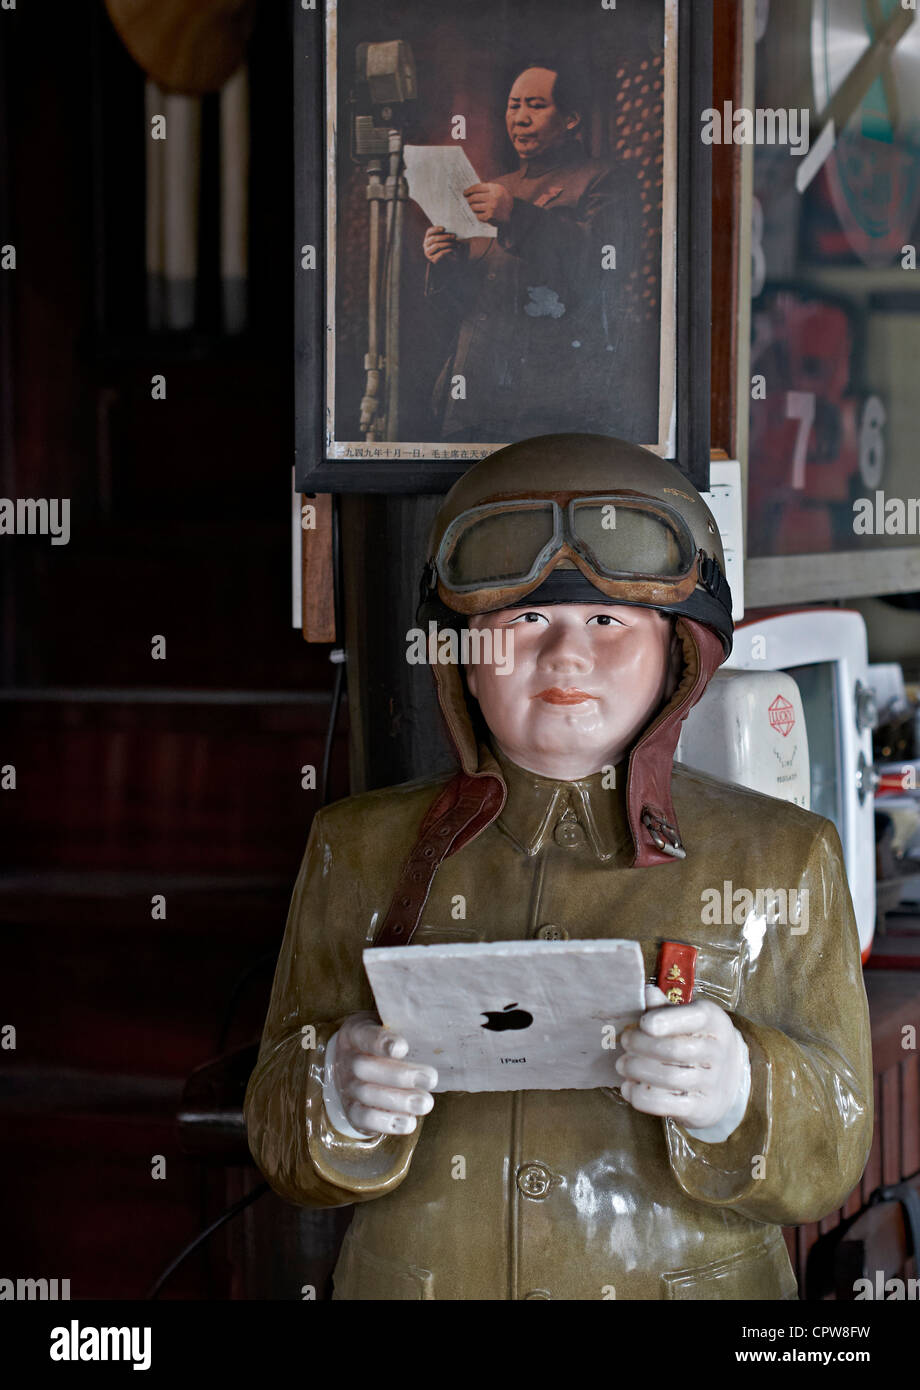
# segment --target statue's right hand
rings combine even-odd
[[[458,240],[456,234],[445,231],[444,226],[432,226],[427,229],[423,241],[423,253],[428,261],[435,264],[444,257],[457,254],[458,248]]]
[[[433,1089],[437,1084],[437,1071],[431,1066],[403,1061],[410,1049],[407,1040],[378,1024],[370,1012],[349,1015],[336,1034],[331,1079],[348,1122],[356,1129],[368,1134],[410,1134],[416,1129],[417,1116],[427,1114],[434,1105]]]

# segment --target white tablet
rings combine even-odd
[[[644,1010],[644,965],[639,943],[625,940],[552,941],[516,941],[365,949],[363,958],[382,1023],[409,1041],[409,1059],[434,1065],[440,1077],[435,1091],[490,1091],[580,1089],[619,1085],[615,1064],[622,1028],[637,1021]]]

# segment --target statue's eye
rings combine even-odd
[[[593,622],[601,626],[606,626],[613,625],[617,620],[608,614],[597,614],[588,620],[589,624]]]

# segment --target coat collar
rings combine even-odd
[[[599,861],[606,863],[628,850],[631,859],[632,842],[626,807],[626,756],[614,768],[612,774],[602,772],[574,781],[555,780],[521,768],[500,752],[494,744],[482,752],[495,761],[508,789],[507,799],[497,822],[525,854],[533,856],[549,843],[588,848]]]

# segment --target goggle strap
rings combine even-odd
[[[433,559],[429,559],[424,568],[420,579],[419,590],[419,603],[420,607],[428,602],[433,593],[437,588],[437,573],[435,564]]]
[[[731,594],[727,579],[716,558],[699,551],[698,556],[698,574],[700,583],[710,595],[730,610],[731,606]]]

